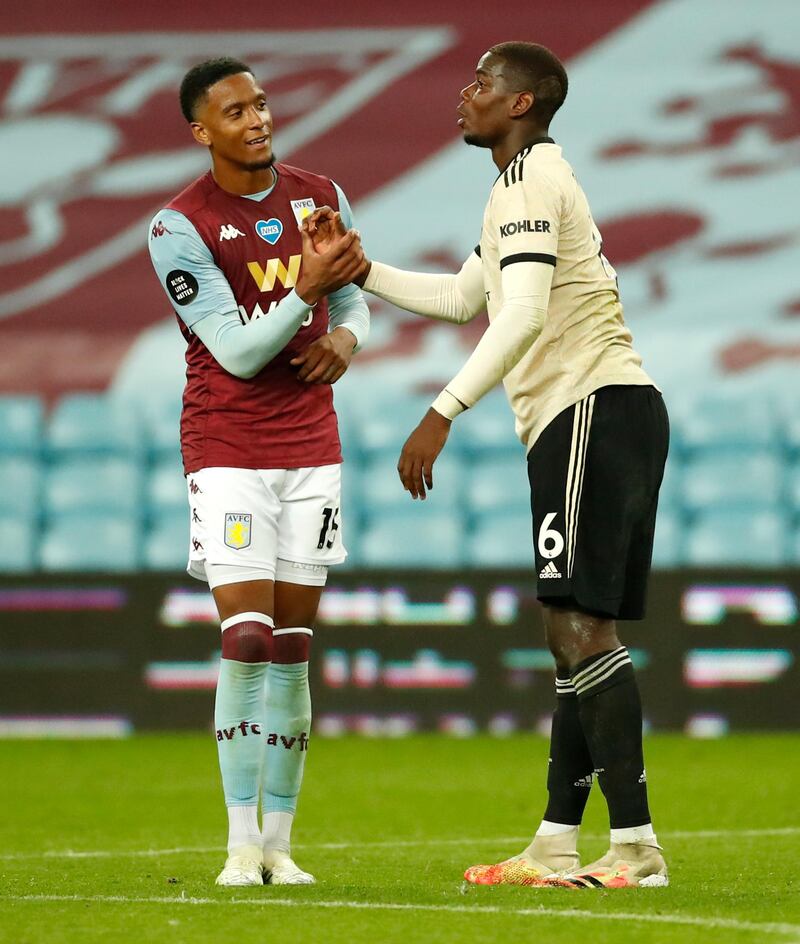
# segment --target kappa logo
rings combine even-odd
[[[225,545],[234,549],[239,550],[250,546],[251,541],[252,523],[252,514],[234,513],[226,513],[225,518],[225,537],[224,541]]]
[[[151,232],[151,236],[153,239],[157,238],[166,234],[172,235],[171,231],[163,224],[161,220],[158,220],[152,228]]]
[[[558,579],[562,578],[562,575],[553,562],[549,561],[545,567],[540,571],[539,576],[540,579]]]
[[[220,229],[219,241],[235,239],[240,236],[244,236],[245,234],[232,224],[223,224]]]
[[[275,245],[281,236],[283,231],[283,224],[278,218],[272,218],[268,220],[259,220],[255,225],[255,230],[258,236],[267,242],[271,245]]]
[[[287,289],[294,287],[300,270],[301,258],[300,254],[290,256],[287,267],[280,258],[268,259],[263,267],[257,262],[248,262],[247,267],[261,292],[272,291],[277,280]]]
[[[501,237],[513,236],[519,233],[550,233],[550,221],[525,219],[501,225],[499,229]]]
[[[297,200],[291,200],[291,207],[298,225],[316,209],[315,203],[313,198],[304,198]]]

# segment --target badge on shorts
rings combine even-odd
[[[225,545],[237,550],[246,548],[250,545],[251,541],[252,514],[230,513],[226,513],[225,518]]]

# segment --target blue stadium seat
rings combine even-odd
[[[350,528],[356,526],[360,521],[363,505],[361,482],[361,466],[354,462],[345,461],[342,465],[341,505],[344,525],[348,533]]]
[[[148,473],[146,487],[148,511],[151,518],[155,519],[164,514],[173,512],[187,514],[188,510],[187,497],[187,487],[180,461],[173,458],[162,458],[154,464]]]
[[[530,517],[530,489],[527,473],[527,466],[523,455],[508,455],[504,457],[495,457],[490,453],[483,456],[476,456],[465,470],[467,474],[467,509],[474,514],[482,514],[495,511],[509,510]]]
[[[404,511],[412,502],[410,495],[404,489],[397,471],[398,455],[392,451],[379,454],[364,462],[360,471],[361,497],[365,513],[389,509]],[[460,457],[444,452],[438,458],[433,467],[434,487],[429,493],[424,504],[432,511],[463,507],[463,467]]]
[[[20,455],[0,457],[0,512],[15,512],[20,519],[35,525],[39,515],[39,501],[41,486],[41,466],[35,458]]]
[[[684,517],[673,508],[660,506],[657,517],[653,553],[653,567],[658,568],[666,568],[677,567],[683,563],[683,547],[686,531],[686,525]]]
[[[787,474],[787,499],[792,513],[800,516],[800,459],[792,465],[788,467]]]
[[[659,493],[659,508],[667,508],[680,507],[683,501],[682,490],[683,466],[676,450],[671,449],[665,468],[664,476]]]
[[[479,516],[476,520],[468,540],[468,562],[471,567],[530,567],[533,571],[534,563],[534,550],[532,532],[532,522],[529,508],[523,508],[518,511],[497,511]]]
[[[796,566],[800,565],[800,523],[799,521],[793,533],[790,537],[789,558],[789,563]]]
[[[358,436],[361,450],[366,457],[389,452],[398,456],[405,441],[430,407],[432,397],[407,397],[399,395],[393,400],[379,399],[370,403],[354,404],[352,410],[357,412],[359,428]],[[353,422],[353,418],[349,417],[347,423]]]
[[[483,456],[494,455],[505,455],[518,458],[524,468],[525,450],[515,433],[515,420],[507,399],[502,391],[493,391],[458,420],[458,431],[470,453]]]
[[[44,506],[47,513],[52,516],[82,511],[107,511],[135,518],[140,517],[144,511],[141,490],[141,469],[137,460],[109,456],[104,457],[64,459],[50,468],[44,484]]]
[[[72,454],[134,454],[143,450],[144,444],[140,420],[133,408],[100,394],[73,394],[62,398],[54,410],[48,425],[46,441],[49,452],[56,456]]]
[[[364,567],[396,567],[449,568],[461,565],[466,558],[465,535],[461,518],[452,512],[434,512],[427,502],[409,502],[409,508],[404,512],[389,512],[375,516],[371,516],[361,535],[360,546],[360,558]]]
[[[38,528],[36,524],[21,514],[15,515],[4,513],[0,519],[0,573],[19,573],[29,571],[36,567],[36,540],[38,536]]]
[[[143,563],[148,570],[165,571],[185,570],[189,552],[189,516],[187,508],[179,511],[164,508],[153,520],[144,538],[143,547]]]
[[[180,463],[180,427],[181,405],[179,401],[170,400],[165,402],[159,402],[158,407],[152,407],[146,413],[144,420],[144,429],[143,433],[147,449],[155,462],[171,460]]]
[[[88,512],[58,517],[44,533],[40,547],[41,564],[44,570],[59,571],[123,572],[136,569],[140,563],[140,538],[138,525],[133,519],[112,514]]]
[[[779,566],[786,562],[789,549],[789,536],[785,516],[777,511],[764,510],[760,511],[713,509],[701,513],[688,529],[685,556],[687,564],[698,566],[722,566],[735,565],[759,567]]]
[[[0,396],[0,453],[12,453],[37,454],[41,448],[44,409],[42,402],[37,396]]]
[[[683,447],[687,452],[706,450],[764,448],[774,448],[782,446],[783,436],[776,407],[762,397],[706,397],[698,400],[677,419]]]
[[[686,462],[683,472],[682,494],[686,508],[693,511],[716,506],[747,508],[762,508],[775,507],[781,502],[783,495],[784,465],[781,455],[767,451],[756,451],[750,452],[725,450],[718,454],[699,455]]]

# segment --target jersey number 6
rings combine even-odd
[[[564,539],[560,532],[550,527],[558,513],[548,513],[545,517],[540,527],[537,542],[539,554],[546,559],[552,559],[557,557],[563,552],[564,546]]]

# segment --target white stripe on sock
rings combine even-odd
[[[616,659],[621,655],[628,655],[626,646],[622,646],[603,656],[587,667],[571,677],[572,684],[578,686],[606,667],[612,661]]]
[[[618,670],[624,666],[632,663],[629,657],[621,662],[611,667],[603,674],[582,685],[578,686],[578,694],[584,694],[589,690],[614,675]]]
[[[288,628],[283,628],[274,630],[273,635],[275,637],[283,635],[296,633],[299,634],[305,634],[313,637],[313,630],[305,627],[290,627]]]
[[[273,619],[269,616],[263,613],[257,612],[245,612],[237,614],[222,621],[219,628],[223,632],[232,626],[242,622],[256,622],[273,627],[274,623]]]

